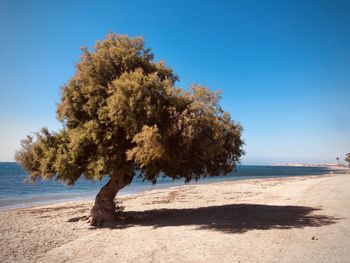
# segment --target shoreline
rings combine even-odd
[[[27,186],[19,182],[24,179],[24,175],[17,176],[22,173],[20,169],[15,163],[10,163],[6,169],[13,171],[7,182],[2,175],[0,181],[4,187],[0,191],[0,211],[18,208],[22,208],[73,201],[80,200],[94,199],[101,188],[106,182],[106,180],[91,182],[83,180],[77,181],[76,185],[67,188],[62,184],[49,181],[47,183],[39,181],[35,186]],[[252,179],[274,178],[294,176],[323,175],[330,173],[343,173],[345,169],[338,169],[322,167],[289,167],[283,166],[279,167],[255,165],[240,165],[234,172],[226,176],[211,177],[203,178],[196,182],[192,181],[189,185],[198,185],[223,181],[241,180]],[[142,182],[140,178],[135,178],[131,184],[120,191],[118,196],[144,192],[150,190],[168,188],[175,186],[181,186],[186,185],[183,180],[174,181],[160,177],[156,185],[152,185],[148,182]]]
[[[89,213],[92,206],[92,201],[67,202],[59,204],[0,211],[0,244],[2,248],[0,255],[0,262],[185,262],[349,262],[350,258],[350,192],[348,188],[350,181],[350,174],[319,175],[218,182],[208,184],[177,186],[171,188],[154,190],[117,198],[125,208],[123,215],[124,219],[104,228],[91,227],[86,221],[80,219]]]
[[[319,175],[308,175],[286,176],[258,176],[230,178],[222,180],[221,178],[217,181],[215,177],[209,179],[203,178],[197,181],[198,182],[193,181],[188,184],[183,183],[183,184],[176,183],[172,184],[161,184],[157,185],[152,189],[147,189],[147,186],[144,187],[145,189],[128,190],[127,187],[121,190],[122,193],[118,193],[116,197],[117,199],[130,196],[146,194],[153,191],[172,189],[176,189],[188,186],[195,186],[211,184],[230,182],[235,181],[258,180],[263,180],[285,178],[312,177],[322,177],[326,176],[335,175],[332,173],[327,174]],[[54,205],[62,205],[66,203],[77,202],[93,202],[97,193],[89,193],[89,195],[87,191],[82,194],[78,192],[71,193],[70,196],[65,198],[66,193],[45,193],[44,198],[42,195],[32,196],[30,198],[36,199],[37,197],[42,200],[35,201],[23,203],[16,203],[8,205],[0,206],[0,212],[5,211],[23,209]],[[11,201],[14,199],[8,199]]]

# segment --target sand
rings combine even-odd
[[[152,191],[119,199],[125,207],[124,220],[104,228],[91,228],[86,221],[78,220],[81,216],[87,215],[92,205],[92,200],[83,202],[75,202],[0,212],[0,262],[221,262],[350,262],[350,175],[327,175],[272,179],[266,179],[225,182]]]

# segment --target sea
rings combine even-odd
[[[16,163],[10,162],[0,162],[0,210],[4,210],[50,204],[70,201],[89,200],[94,198],[103,185],[108,181],[107,176],[100,181],[94,182],[88,181],[82,178],[77,181],[74,186],[67,186],[58,181],[52,180],[37,181],[34,185],[26,181],[27,175]],[[302,167],[280,166],[238,165],[234,171],[225,176],[208,177],[195,181],[189,183],[190,185],[203,184],[215,182],[263,178],[274,178],[295,176],[316,175],[323,175],[331,173],[341,173],[341,170],[333,169],[322,167]],[[160,177],[155,185],[136,176],[131,184],[120,191],[117,195],[128,195],[156,189],[177,187],[185,184],[183,180],[173,180],[167,177]]]

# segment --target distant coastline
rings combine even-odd
[[[344,164],[330,163],[322,163],[314,164],[296,163],[274,163],[276,164],[271,164],[271,166],[294,167],[315,167],[332,168],[349,168],[348,166]]]
[[[286,162],[288,163],[282,163],[264,164],[241,164],[237,166],[239,166],[243,165],[256,166],[268,166],[295,167],[323,167],[328,168],[326,167],[336,168],[340,168],[338,167],[345,168],[349,168],[346,164],[342,163],[338,164],[339,163],[318,163],[314,164],[302,163],[290,163]],[[17,163],[14,161],[0,161],[0,164],[12,164]]]

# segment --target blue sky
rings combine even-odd
[[[151,47],[157,59],[165,59],[180,77],[179,86],[185,88],[193,82],[223,91],[222,106],[243,126],[246,155],[242,160],[242,164],[267,164],[283,162],[303,162],[307,163],[334,162],[337,156],[343,158],[350,148],[350,1],[150,1],[12,1],[0,0],[0,161],[12,161],[21,139],[44,126],[57,131],[61,126],[55,117],[56,104],[59,100],[59,89],[74,73],[74,65],[79,60],[81,46],[92,47],[96,39],[102,39],[110,31],[131,36],[143,35],[147,46]]]

